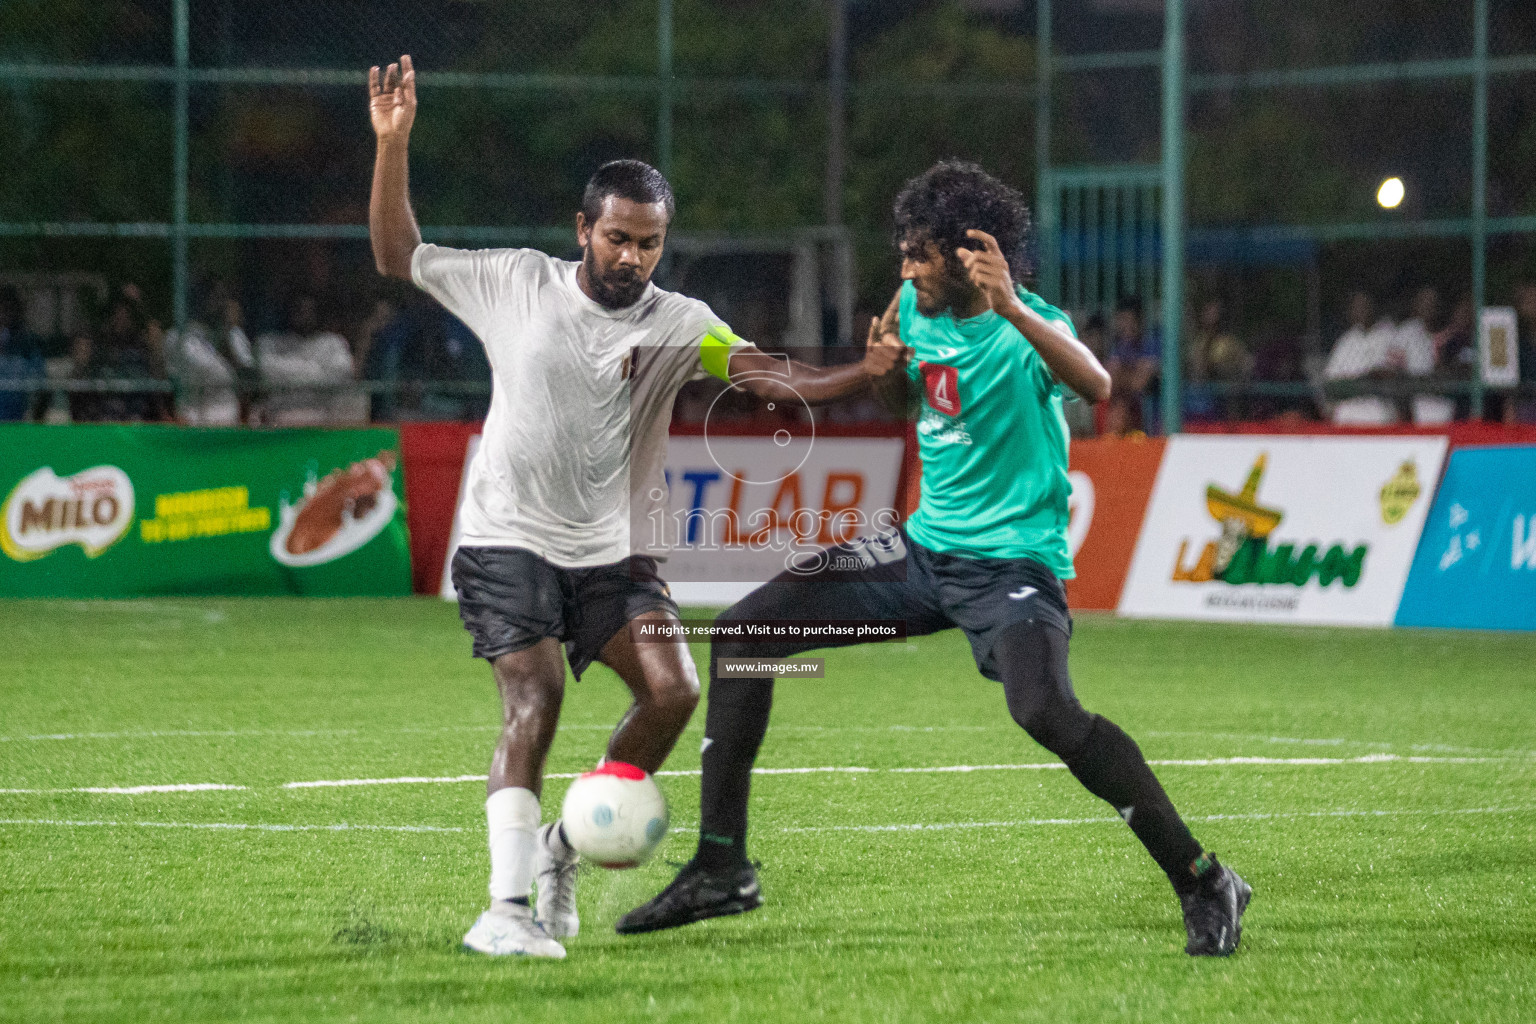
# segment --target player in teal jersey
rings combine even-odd
[[[1088,790],[1113,805],[1168,877],[1182,904],[1190,955],[1228,955],[1236,949],[1251,888],[1195,841],[1132,739],[1111,721],[1086,711],[1075,696],[1066,666],[1071,626],[1063,581],[1074,574],[1068,544],[1068,435],[1061,405],[1069,392],[1097,402],[1109,396],[1109,377],[1094,355],[1078,341],[1068,316],[1015,283],[1024,276],[1029,218],[1021,196],[971,163],[943,162],[908,183],[894,206],[904,282],[882,319],[871,325],[871,346],[897,334],[911,358],[886,381],[919,408],[916,430],[923,470],[921,503],[904,527],[829,548],[809,564],[798,563],[721,614],[720,622],[799,620],[904,620],[909,636],[958,627],[967,635],[980,673],[1001,683],[1010,714],[1034,739],[1058,756]],[[750,772],[768,725],[773,679],[718,678],[718,657],[779,658],[839,642],[819,639],[761,643],[717,640],[712,646],[698,853],[666,890],[619,921],[620,933],[646,932],[753,909],[762,904],[758,879],[744,851]]]

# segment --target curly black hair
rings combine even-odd
[[[966,229],[978,229],[994,235],[1016,281],[1026,280],[1030,274],[1031,216],[1021,193],[986,173],[978,164],[953,158],[941,161],[906,183],[894,202],[895,242],[899,246],[905,242],[933,241],[946,260],[954,260],[956,247],[975,248],[979,244],[965,235]]]

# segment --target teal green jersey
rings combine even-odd
[[[915,351],[907,372],[924,391],[916,428],[922,468],[921,501],[906,525],[913,540],[933,550],[978,558],[1034,558],[1063,580],[1075,576],[1068,545],[1068,432],[1063,413],[1063,390],[1032,345],[1005,319],[991,309],[973,318],[929,317],[918,312],[914,287],[907,281],[899,291],[900,338]],[[1033,312],[1072,331],[1070,318],[1020,286],[1019,297]]]

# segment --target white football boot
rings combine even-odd
[[[558,939],[575,937],[580,932],[575,891],[579,855],[569,848],[555,833],[559,826],[559,821],[544,825],[537,833],[536,858],[537,920],[551,937]],[[551,843],[560,845],[569,855],[564,858],[557,857]]]
[[[553,939],[534,918],[532,909],[518,904],[499,903],[495,907],[482,913],[463,939],[463,945],[468,949],[494,956],[507,956],[516,955],[557,959],[565,958],[566,952],[562,945]]]

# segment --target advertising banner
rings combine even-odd
[[[123,597],[175,594],[266,595],[393,595],[410,593],[409,553],[396,432],[388,430],[228,430],[149,426],[82,426],[4,425],[0,435],[0,596]]]
[[[665,470],[667,489],[665,507],[654,517],[635,524],[645,535],[632,537],[632,549],[667,552],[660,570],[679,604],[726,606],[785,569],[791,559],[897,523],[896,500],[904,446],[901,437],[820,436],[812,443],[780,444],[774,436],[671,436]],[[460,533],[456,517],[446,555],[440,593],[447,600],[456,597],[447,570]],[[464,455],[466,469],[477,448],[478,437],[470,438]]]
[[[780,446],[772,437],[672,437],[667,458],[668,501],[665,519],[647,526],[647,542],[659,538],[670,551],[663,573],[679,603],[729,604],[787,568],[791,561],[832,545],[889,529],[898,523],[897,492],[905,442],[899,437],[817,437],[813,444]]]
[[[1522,630],[1536,630],[1536,446],[1461,449],[1452,454],[1417,551],[1396,620],[1397,625]]]
[[[1445,437],[1369,438],[1180,435],[1168,442],[1118,610],[1126,616],[1320,624],[1390,625],[1394,619],[1447,448]]]
[[[1068,603],[1074,609],[1116,610],[1165,447],[1162,439],[1095,439],[1071,441],[1069,465],[1071,484],[1069,539],[1077,577],[1067,582]]]

